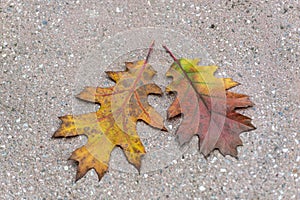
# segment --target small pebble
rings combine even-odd
[[[286,153],[290,150],[286,148],[285,148],[281,150],[285,153]]]
[[[45,20],[43,20],[42,23],[43,25],[47,25],[49,23]]]
[[[201,192],[205,191],[207,189],[203,186],[200,186],[199,189]]]
[[[23,128],[28,128],[28,123],[24,123],[23,126]]]
[[[224,173],[228,171],[227,170],[223,168],[222,169],[221,167],[220,172]]]
[[[121,12],[121,9],[118,7],[116,7],[116,12],[119,13]]]

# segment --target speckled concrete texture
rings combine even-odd
[[[1,20],[0,121],[0,199],[300,199],[300,153],[299,149],[300,135],[300,74],[300,1],[294,1],[208,1],[154,1],[111,1],[83,0],[41,1],[1,0]],[[84,137],[68,139],[51,139],[52,134],[59,126],[58,116],[72,113],[74,109],[74,93],[78,91],[78,73],[89,57],[106,41],[124,31],[137,30],[142,27],[154,27],[179,32],[186,37],[177,38],[172,49],[179,54],[182,46],[192,39],[195,44],[190,46],[191,52],[204,51],[194,47],[202,46],[215,64],[219,66],[218,76],[231,77],[242,84],[233,90],[250,95],[255,106],[242,112],[252,118],[257,130],[241,134],[244,146],[238,148],[239,159],[221,156],[217,151],[206,159],[198,152],[196,137],[182,154],[168,164],[153,171],[149,170],[139,174],[135,171],[124,171],[112,168],[99,183],[93,170],[75,184],[76,163],[67,160],[71,152],[86,142]],[[171,103],[164,97],[153,97],[151,101],[155,105],[164,100],[163,109]],[[166,121],[169,129],[174,130],[180,121]],[[166,139],[174,139],[174,132],[164,133]],[[147,142],[149,146],[154,145],[157,141],[153,140]],[[128,53],[115,62],[123,62]],[[166,84],[156,79],[162,87]],[[199,54],[187,53],[187,57]],[[117,66],[114,70],[122,69],[122,66]],[[99,77],[99,85],[104,82]],[[163,71],[165,66],[157,67]]]

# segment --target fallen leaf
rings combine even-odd
[[[95,112],[81,115],[67,115],[60,118],[62,123],[59,129],[54,133],[53,137],[69,137],[73,136],[84,135],[88,137],[87,144],[75,150],[69,158],[78,162],[76,181],[83,177],[92,167],[97,172],[99,181],[108,169],[111,151],[117,146],[121,147],[127,158],[127,160],[139,170],[141,166],[141,158],[146,152],[144,147],[136,131],[136,125],[138,120],[142,120],[153,127],[166,130],[163,124],[163,118],[147,103],[147,96],[150,94],[162,94],[161,89],[151,81],[156,72],[148,63],[149,56],[153,48],[153,43],[152,43],[146,59],[135,62],[126,62],[126,71],[117,71],[119,72],[110,71],[106,72],[109,77],[116,82],[115,86],[107,88],[96,87],[86,87],[81,93],[77,95],[77,98],[90,102],[96,103],[101,105],[99,109]]]
[[[207,156],[216,148],[224,155],[229,155],[237,157],[237,146],[243,145],[239,136],[241,132],[249,131],[256,128],[251,123],[251,119],[235,111],[240,108],[245,108],[253,105],[247,95],[230,92],[227,90],[240,84],[229,78],[216,78],[213,73],[217,70],[218,66],[198,66],[199,59],[192,60],[184,58],[177,59],[165,45],[164,47],[174,60],[174,62],[166,74],[167,77],[172,77],[173,81],[166,87],[166,92],[176,92],[176,98],[168,109],[168,118],[172,118],[182,113],[183,119],[176,133],[180,146],[190,141],[195,134],[199,137],[199,146],[200,152]]]

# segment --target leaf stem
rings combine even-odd
[[[175,61],[179,60],[174,56],[174,55],[168,48],[166,45],[163,45],[163,47],[166,51],[174,60]]]
[[[146,57],[145,64],[146,62],[147,64],[150,57],[151,52],[152,54],[154,44],[155,42],[155,40],[153,40],[149,48],[148,53]]]

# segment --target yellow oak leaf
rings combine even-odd
[[[87,87],[76,97],[82,100],[95,103],[100,104],[100,108],[96,112],[79,115],[67,115],[60,118],[62,123],[59,129],[54,133],[53,137],[69,137],[73,136],[84,135],[88,137],[87,144],[75,150],[69,158],[78,162],[76,181],[83,177],[90,169],[94,169],[97,173],[100,180],[108,169],[111,151],[116,147],[121,147],[128,161],[139,170],[141,166],[141,158],[146,152],[144,147],[136,131],[137,120],[141,120],[154,127],[162,130],[166,130],[163,124],[163,118],[148,103],[147,98],[149,94],[162,94],[161,89],[151,81],[156,72],[148,63],[149,56],[153,48],[153,42],[145,60],[141,60],[136,62],[126,62],[126,70],[117,72],[111,71],[106,72],[111,79],[116,82],[115,86],[107,88],[95,87]]]

